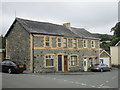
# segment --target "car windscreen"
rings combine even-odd
[[[20,64],[24,64],[22,62],[18,61],[11,61],[14,63],[19,65]]]
[[[93,66],[100,66],[100,64],[96,64]]]

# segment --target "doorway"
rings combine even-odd
[[[85,56],[83,64],[84,66],[84,71],[87,71],[88,70],[87,59]]]
[[[64,71],[68,71],[68,56],[66,54],[64,57]]]
[[[58,55],[58,71],[62,71],[62,55]]]

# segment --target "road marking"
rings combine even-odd
[[[101,84],[100,87],[104,85],[105,84]]]
[[[80,84],[83,85],[87,85],[84,83]]]
[[[115,76],[113,77],[111,78],[114,79],[117,77]]]
[[[107,84],[109,81],[106,81]]]

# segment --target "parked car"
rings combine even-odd
[[[14,73],[23,73],[24,70],[26,70],[26,65],[22,63],[19,61],[14,61],[8,60],[10,61],[6,60],[8,61],[3,61],[2,64],[2,72],[8,72],[9,74]]]
[[[112,68],[105,64],[95,64],[95,66],[94,64],[92,68],[91,66],[91,71],[102,71],[100,72],[107,71],[111,71],[112,69]]]

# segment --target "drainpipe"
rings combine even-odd
[[[33,73],[34,71],[33,66],[34,68],[33,61],[34,63],[33,58],[33,36],[34,35],[30,34],[30,72]]]
[[[100,39],[99,41],[99,64],[100,62]]]

